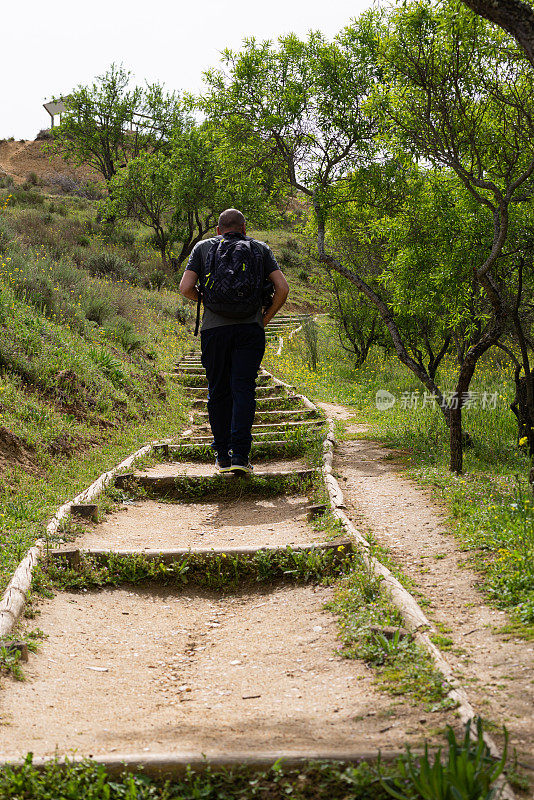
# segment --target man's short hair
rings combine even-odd
[[[220,215],[218,221],[218,227],[222,232],[233,231],[233,230],[240,231],[245,224],[245,218],[241,211],[234,208],[230,208],[223,211]]]

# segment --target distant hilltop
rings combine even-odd
[[[20,185],[34,176],[44,185],[57,182],[58,175],[77,180],[88,180],[101,182],[102,178],[90,168],[84,166],[76,167],[56,155],[50,156],[46,149],[47,141],[50,137],[49,131],[45,130],[40,132],[36,140],[24,140],[0,139],[0,177],[11,177],[15,185]]]

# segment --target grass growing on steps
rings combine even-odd
[[[161,501],[174,502],[193,501],[209,498],[218,498],[225,499],[256,496],[267,497],[283,493],[290,495],[303,492],[313,484],[314,476],[300,476],[296,474],[278,475],[274,474],[261,477],[255,475],[239,476],[215,473],[209,476],[179,476],[172,480],[173,486],[168,485],[169,478],[163,478],[164,487],[143,485],[142,478],[131,477],[123,488],[109,488],[108,493],[112,499],[139,499],[147,497],[158,497]]]
[[[354,411],[354,421],[368,425],[367,436],[395,449],[406,464],[409,476],[432,489],[436,500],[449,509],[448,525],[467,554],[467,561],[483,575],[483,587],[490,602],[510,612],[514,620],[513,631],[534,638],[534,504],[527,484],[528,460],[526,453],[517,446],[517,427],[515,419],[508,407],[514,396],[510,367],[491,352],[481,362],[471,386],[477,400],[477,407],[465,410],[465,428],[473,438],[473,446],[465,451],[465,474],[459,477],[448,471],[448,433],[439,412],[432,403],[425,404],[421,387],[414,376],[395,359],[375,349],[361,368],[355,369],[338,343],[336,331],[327,319],[319,324],[319,360],[316,371],[311,371],[304,339],[297,334],[287,343],[281,355],[276,357],[273,349],[267,350],[266,367],[313,399],[344,404]],[[376,391],[388,390],[396,399],[395,405],[387,411],[376,410]],[[453,363],[445,362],[438,377],[442,386],[452,388]]]
[[[351,800],[386,800],[389,796],[382,787],[375,767],[364,763],[354,766],[347,766],[325,762],[310,762],[297,769],[286,768],[282,761],[263,771],[252,771],[244,767],[217,770],[208,768],[199,772],[189,769],[181,779],[169,781],[154,781],[142,775],[125,772],[119,777],[111,777],[103,767],[88,761],[78,764],[71,763],[64,767],[52,762],[42,771],[32,766],[31,755],[23,766],[18,768],[8,767],[0,772],[0,800],[18,800],[24,798],[35,800],[82,798],[86,800],[197,800],[252,800],[258,798],[273,800],[289,796],[297,800],[345,800],[350,796]],[[393,765],[383,769],[384,774],[393,778],[401,775],[398,767]]]
[[[83,554],[80,568],[72,569],[64,560],[58,559],[47,564],[45,575],[36,574],[36,586],[40,588],[48,580],[54,588],[66,590],[80,590],[99,587],[132,584],[156,583],[180,587],[190,585],[217,591],[232,591],[259,583],[272,583],[280,581],[288,581],[301,584],[328,581],[349,571],[352,557],[341,544],[337,549],[304,551],[294,550],[290,547],[279,551],[264,550],[248,555],[228,555],[220,554],[207,556],[191,553],[169,564],[147,558],[142,554],[130,556],[110,555],[103,564],[89,554]]]
[[[338,616],[341,642],[340,653],[343,657],[361,659],[373,668],[378,687],[395,696],[407,697],[433,711],[451,707],[451,703],[447,698],[448,685],[443,676],[436,668],[430,655],[409,636],[399,634],[403,625],[402,615],[382,589],[380,580],[371,574],[361,562],[348,576],[342,579],[336,587],[335,596],[328,608]],[[387,636],[380,630],[387,627],[397,628],[395,636]]]

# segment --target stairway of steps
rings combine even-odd
[[[37,757],[76,756],[143,764],[150,756],[165,763],[230,758],[246,763],[283,757],[357,759],[365,751],[400,747],[406,740],[402,727],[383,737],[383,720],[402,704],[377,691],[371,671],[362,663],[339,657],[337,623],[326,607],[333,591],[320,580],[298,577],[297,556],[344,561],[353,547],[349,539],[327,539],[313,520],[325,510],[316,504],[314,488],[323,477],[308,457],[310,445],[324,437],[324,418],[312,405],[261,369],[258,376],[258,410],[253,429],[254,476],[219,474],[215,471],[206,414],[207,387],[198,352],[190,352],[168,376],[181,383],[191,404],[190,429],[171,442],[154,443],[149,462],[115,478],[108,512],[97,522],[86,519],[49,550],[47,565],[63,587],[39,605],[39,625],[46,637],[26,668],[28,681],[12,684],[1,700],[0,758],[23,757],[30,749]],[[302,314],[277,318],[275,329],[287,331],[302,323]]]

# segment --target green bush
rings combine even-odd
[[[22,189],[14,189],[9,204],[10,207],[21,206],[40,206],[44,204],[45,198],[41,193],[34,191],[29,191]]]
[[[91,256],[88,260],[86,266],[91,273],[96,275],[109,276],[125,279],[133,283],[138,283],[140,279],[139,273],[129,262],[113,253],[105,251],[100,251]]]
[[[91,358],[105,376],[116,386],[120,387],[124,384],[125,378],[125,374],[122,368],[122,362],[118,359],[113,357],[110,352],[102,348],[92,348],[90,352]]]
[[[118,317],[111,332],[113,338],[129,353],[141,347],[142,341],[135,331],[131,323],[127,320],[121,317]]]
[[[16,296],[44,313],[47,317],[51,317],[56,310],[56,300],[51,282],[41,275],[22,277],[13,286]]]
[[[86,318],[89,320],[101,325],[114,314],[114,310],[107,298],[92,292],[93,291],[88,291],[83,298],[82,302]]]
[[[299,254],[295,249],[286,246],[282,248],[280,255],[280,259],[283,266],[290,269],[298,269],[302,268],[302,260]]]

